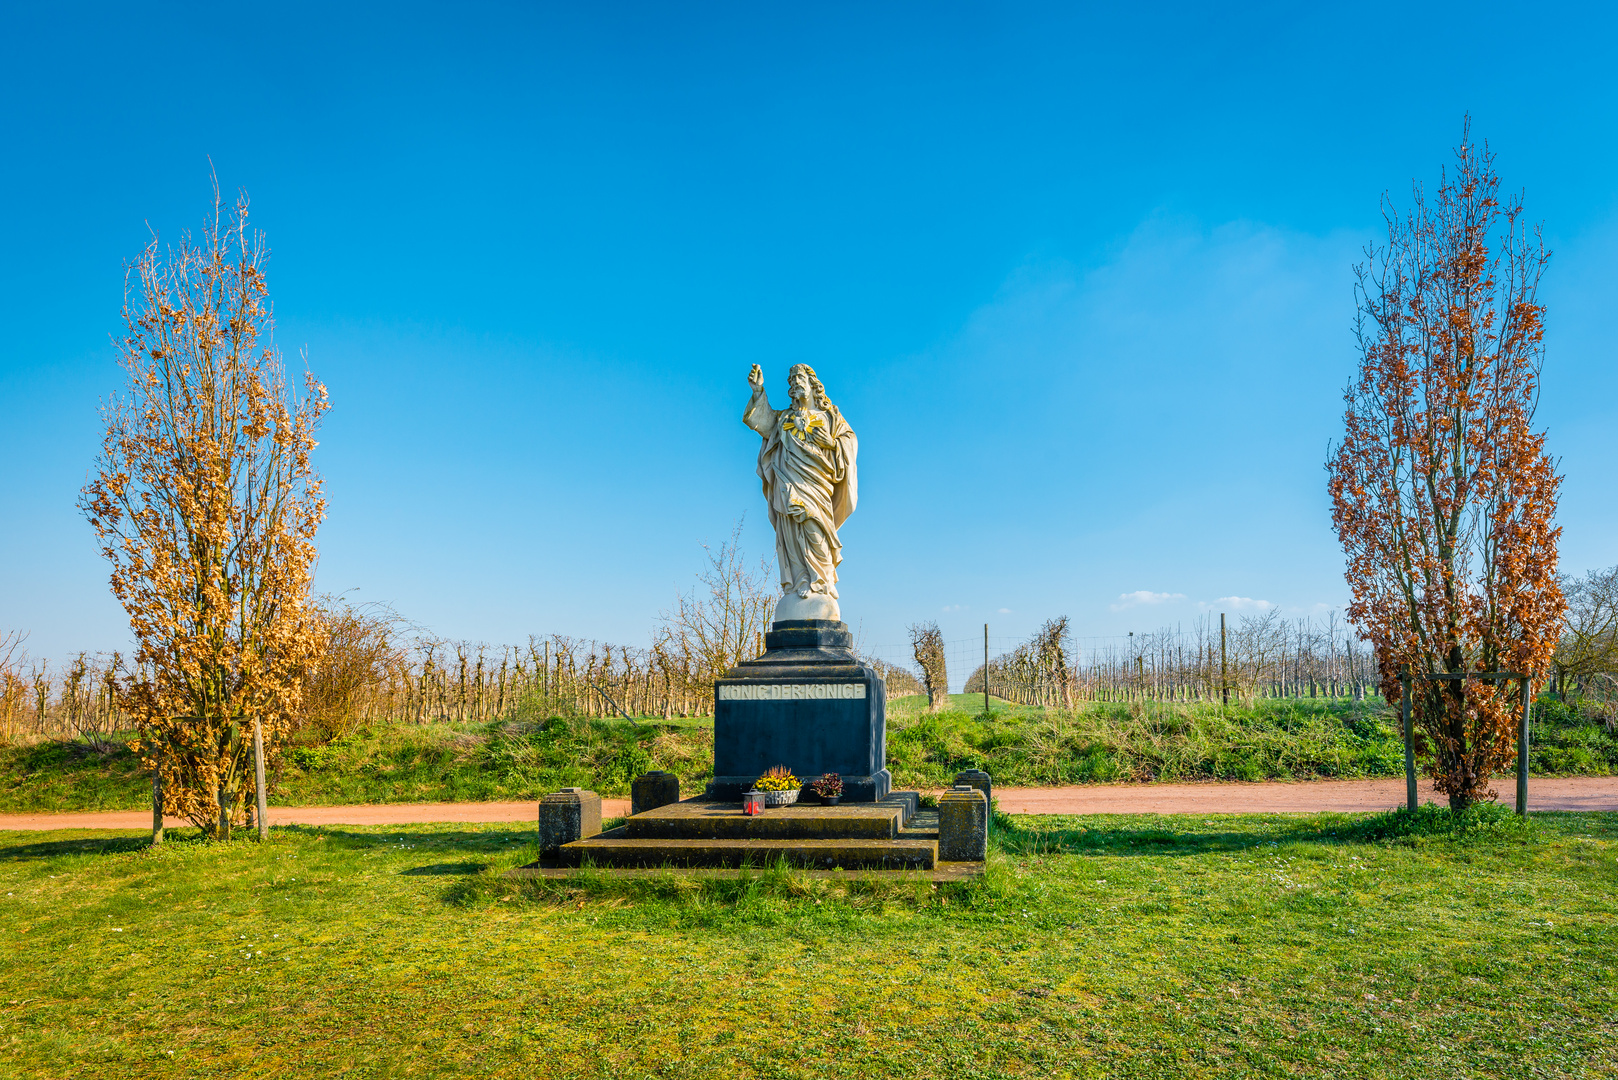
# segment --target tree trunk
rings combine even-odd
[[[231,838],[231,814],[232,798],[226,783],[221,779],[217,792],[216,799],[219,809],[219,818],[216,830],[216,839],[222,842],[228,842]]]

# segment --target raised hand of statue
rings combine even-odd
[[[749,383],[755,393],[763,388],[763,375],[760,365],[754,364],[751,368],[748,378]]]

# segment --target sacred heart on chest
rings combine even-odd
[[[820,413],[794,409],[787,412],[782,421],[782,428],[801,443],[817,429],[825,430],[825,419]]]

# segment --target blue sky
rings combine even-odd
[[[779,400],[788,364],[812,362],[860,437],[861,505],[844,530],[843,611],[873,647],[900,643],[906,623],[934,616],[952,639],[1016,637],[1063,613],[1082,637],[1149,630],[1249,599],[1305,615],[1346,601],[1321,471],[1353,364],[1351,265],[1379,225],[1379,198],[1437,178],[1468,110],[1556,252],[1542,294],[1550,309],[1543,421],[1565,473],[1563,567],[1575,571],[1618,563],[1618,484],[1612,464],[1618,323],[1618,30],[1608,9],[1586,6],[663,5],[281,5],[8,7],[0,20],[0,197],[8,214],[0,263],[0,629],[27,629],[36,656],[124,646],[128,633],[74,499],[97,447],[97,402],[119,385],[108,335],[117,330],[124,268],[153,229],[170,238],[202,221],[211,162],[226,189],[246,188],[269,242],[279,344],[329,384],[333,405],[317,456],[330,498],[318,585],[384,602],[442,635],[501,643],[553,631],[642,645],[656,617],[742,515],[755,554],[771,546],[753,467],[757,438],[739,422],[755,361]]]

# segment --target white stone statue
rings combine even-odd
[[[754,364],[748,377],[753,393],[742,419],[763,438],[757,466],[774,531],[783,595],[776,608],[775,621],[813,619],[840,620],[836,570],[843,556],[837,530],[855,509],[857,494],[856,435],[826,395],[824,388],[811,367],[801,363],[790,368],[788,379],[791,407],[777,411],[769,406],[760,366]]]

